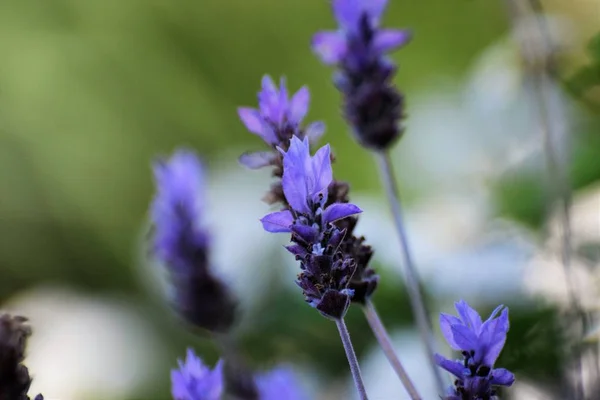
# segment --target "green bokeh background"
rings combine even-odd
[[[331,72],[310,52],[309,43],[313,32],[335,26],[326,1],[320,0],[118,0],[55,0],[51,1],[1,0],[0,5],[0,281],[0,302],[39,283],[68,284],[87,292],[124,297],[140,307],[172,352],[173,361],[191,341],[211,362],[217,355],[207,340],[195,339],[175,323],[141,283],[135,269],[135,250],[147,217],[146,211],[153,192],[149,164],[154,157],[186,144],[194,148],[213,165],[232,155],[229,147],[259,149],[261,144],[243,128],[236,115],[236,106],[255,104],[255,96],[262,74],[285,75],[292,90],[305,84],[310,87],[313,100],[308,120],[322,119],[328,123],[327,139],[337,152],[336,175],[351,182],[358,191],[380,191],[371,157],[350,140],[338,110],[339,96],[330,83]],[[392,1],[384,24],[412,28],[415,42],[392,56],[401,66],[396,82],[406,94],[410,117],[412,95],[442,79],[463,79],[472,61],[481,51],[507,33],[508,25],[501,1],[450,0]],[[322,374],[340,377],[345,372],[344,355],[336,346],[335,327],[301,304],[301,297],[275,291],[268,319],[257,319],[256,329],[243,338],[250,358],[257,364],[283,359],[313,362]],[[512,350],[524,345],[530,325],[544,323],[549,328],[540,330],[549,344],[537,359],[507,350],[506,367],[545,381],[560,376],[560,336],[553,307],[543,305],[515,313]],[[542,229],[546,208],[545,194],[537,176],[515,172],[497,183],[498,210],[535,230]],[[576,187],[588,186],[600,178],[598,129],[600,122],[592,109],[577,128],[571,177]],[[411,323],[407,304],[395,278],[390,277],[376,298],[385,319],[393,326]],[[352,311],[348,319],[360,354],[372,340],[360,314]],[[168,398],[170,365],[164,365],[164,382],[147,383],[157,399]],[[323,352],[330,352],[332,357],[319,358]]]

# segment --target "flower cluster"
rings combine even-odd
[[[212,370],[203,364],[202,360],[189,348],[185,362],[179,361],[179,368],[171,372],[172,388],[172,395],[174,400],[221,400],[225,391],[224,362],[220,360]],[[303,400],[307,398],[300,387],[292,371],[286,368],[278,368],[259,375],[254,378],[257,393],[256,400]]]
[[[245,153],[240,158],[240,162],[247,167],[256,168],[267,166],[273,166],[273,176],[279,179],[273,184],[265,197],[265,201],[270,204],[280,203],[285,209],[294,209],[284,190],[283,181],[287,181],[289,187],[294,178],[289,172],[284,179],[284,152],[289,149],[294,137],[312,145],[324,132],[324,124],[320,122],[311,123],[306,129],[301,129],[301,123],[308,109],[310,99],[308,89],[302,88],[289,100],[283,78],[278,90],[270,77],[264,76],[262,82],[262,90],[258,93],[259,110],[243,107],[238,109],[239,116],[249,131],[262,137],[274,149],[269,152]],[[354,214],[344,218],[333,221],[339,231],[345,232],[341,242],[336,245],[336,257],[345,259],[347,263],[352,259],[355,265],[349,288],[354,291],[353,302],[363,303],[369,298],[377,287],[378,277],[373,269],[368,266],[373,254],[371,247],[365,244],[365,238],[357,236],[353,233],[359,219]],[[349,184],[330,177],[322,200],[326,208],[331,205],[348,203]],[[328,150],[328,166],[333,158]],[[288,168],[293,167],[292,161],[288,161]],[[271,231],[278,228],[270,227]]]
[[[338,319],[344,317],[354,291],[347,287],[357,267],[354,259],[346,257],[338,250],[346,233],[332,223],[362,211],[356,206],[349,203],[335,203],[327,205],[328,189],[332,181],[332,171],[329,145],[323,146],[311,158],[308,139],[301,140],[293,136],[287,153],[282,150],[284,171],[282,179],[283,190],[290,207],[285,210],[269,214],[262,219],[264,229],[270,232],[291,232],[294,245],[288,246],[288,250],[300,260],[302,272],[299,274],[297,283],[303,290],[307,302],[329,318]]]
[[[455,386],[451,388],[444,400],[491,400],[496,394],[493,386],[511,386],[515,378],[511,372],[502,368],[494,368],[495,363],[504,346],[509,328],[508,309],[501,305],[495,309],[487,320],[483,323],[479,314],[464,301],[460,301],[455,304],[459,317],[443,313],[440,316],[440,324],[442,332],[448,343],[453,349],[461,352],[464,360],[458,361],[451,361],[436,353],[436,361],[438,365],[451,373],[456,377]]]
[[[27,393],[32,381],[27,368],[23,363],[25,356],[25,350],[27,339],[31,334],[31,329],[26,323],[27,319],[19,316],[12,316],[8,314],[0,314],[0,400],[29,400]],[[43,400],[42,394],[35,396],[35,400]]]
[[[236,304],[225,285],[211,271],[209,257],[209,236],[204,226],[203,171],[199,160],[191,151],[179,150],[170,159],[157,162],[154,166],[154,172],[157,188],[157,194],[152,205],[152,216],[155,230],[154,237],[154,251],[156,256],[167,265],[170,277],[174,287],[173,302],[178,312],[191,324],[215,332],[223,332],[230,328],[234,320]]]
[[[410,38],[410,34],[407,30],[382,29],[378,26],[387,4],[387,0],[332,0],[333,11],[339,25],[339,31],[329,31],[317,33],[313,39],[313,49],[324,63],[340,67],[334,78],[337,88],[344,94],[344,115],[350,124],[357,139],[363,146],[377,150],[387,149],[400,135],[399,121],[403,116],[403,97],[393,85],[392,79],[396,71],[396,66],[385,57],[385,53],[406,44]]]

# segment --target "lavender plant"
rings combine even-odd
[[[435,347],[431,324],[420,287],[420,279],[412,257],[406,232],[403,221],[398,191],[389,154],[389,150],[400,136],[403,130],[399,124],[404,115],[402,94],[396,89],[392,81],[397,68],[385,54],[390,51],[403,46],[410,40],[410,32],[406,30],[380,28],[380,21],[387,5],[387,0],[332,0],[333,13],[339,25],[339,30],[320,32],[313,37],[312,48],[325,64],[338,66],[338,69],[334,76],[334,83],[343,95],[344,106],[343,113],[357,141],[364,147],[375,152],[404,257],[407,285],[415,318],[428,353],[429,361],[439,389],[443,389],[442,379],[435,365],[433,356]]]
[[[244,107],[238,109],[239,117],[250,132],[262,138],[271,150],[245,153],[238,159],[246,168],[255,169],[270,166],[276,179],[264,198],[266,202],[281,208],[261,218],[262,227],[270,233],[289,233],[292,244],[285,248],[299,261],[300,270],[295,283],[301,288],[307,303],[337,325],[360,399],[368,399],[344,317],[352,302],[360,305],[381,346],[412,399],[420,397],[395,353],[388,335],[371,301],[379,279],[369,264],[374,250],[354,234],[361,208],[349,202],[349,184],[333,179],[332,163],[334,159],[329,145],[322,146],[311,156],[311,148],[324,133],[325,125],[319,121],[303,126],[310,102],[309,90],[304,86],[290,97],[283,78],[278,87],[269,76],[264,76],[258,98],[259,109]],[[397,191],[387,151],[402,133],[399,122],[403,116],[403,98],[391,82],[396,68],[384,55],[388,51],[406,44],[410,37],[409,31],[380,29],[379,24],[387,0],[333,0],[333,9],[340,26],[339,31],[318,33],[313,40],[313,48],[325,63],[339,66],[334,82],[344,96],[344,114],[360,144],[377,153],[405,258],[408,286],[415,315],[440,385],[441,379],[436,364],[455,375],[455,385],[444,395],[447,400],[496,400],[495,386],[511,386],[515,375],[504,369],[494,369],[494,364],[504,345],[508,328],[508,310],[500,305],[485,323],[463,300],[455,305],[461,318],[443,314],[440,319],[441,329],[451,347],[462,352],[463,361],[450,361],[433,352],[431,331],[402,221]],[[231,331],[235,318],[236,303],[225,284],[212,271],[209,260],[210,236],[202,223],[205,210],[202,193],[202,168],[194,153],[179,150],[170,160],[156,163],[155,170],[158,193],[151,208],[155,225],[154,250],[157,257],[165,263],[173,284],[173,305],[187,322],[212,332],[221,346],[223,357],[211,371],[190,349],[185,362],[179,361],[179,369],[172,371],[172,393],[175,400],[210,400],[224,398],[269,400],[273,399],[294,400],[304,398],[289,371],[280,369],[256,377],[247,369],[236,351]]]
[[[438,365],[456,377],[454,385],[448,391],[445,400],[488,400],[497,399],[495,386],[511,386],[516,378],[509,370],[493,367],[504,346],[509,328],[508,309],[502,305],[498,306],[486,321],[482,322],[480,315],[465,302],[461,300],[455,304],[459,317],[443,313],[440,316],[440,326],[443,334],[449,345],[455,350],[460,351],[463,359],[455,361],[449,360],[436,353],[436,361]]]

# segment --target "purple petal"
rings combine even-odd
[[[309,193],[315,202],[319,202],[319,198],[321,195],[324,202],[327,198],[327,194],[328,188],[332,180],[333,180],[330,153],[330,146],[327,144],[318,150],[312,158],[312,167],[310,172],[307,171],[307,175],[310,179],[307,180]],[[305,138],[306,146],[308,146],[308,140]]]
[[[363,6],[364,0],[333,0],[332,7],[333,5],[333,12],[336,19],[340,25],[344,30],[357,30],[359,21],[362,13],[364,9]],[[371,1],[376,2],[382,0],[367,0],[367,3]]]
[[[271,145],[275,145],[279,143],[279,139],[272,125],[267,121],[263,119],[263,124],[261,137],[267,144]]]
[[[259,102],[259,106],[261,113],[274,123],[276,123],[281,112],[281,108],[279,100],[279,91],[271,77],[265,74],[262,79],[262,88],[258,95]]]
[[[466,301],[460,300],[459,302],[455,303],[455,307],[458,313],[464,324],[472,329],[477,336],[481,329],[482,322],[481,318],[478,313],[474,309],[470,307]]]
[[[374,39],[373,44],[373,49],[379,52],[383,53],[402,46],[408,43],[412,36],[410,31],[406,30],[397,30],[387,29],[378,31]]]
[[[308,138],[310,143],[312,144],[316,143],[325,132],[325,124],[321,121],[317,121],[310,124],[306,127],[304,131],[304,135]]]
[[[263,152],[245,153],[241,155],[238,159],[239,163],[250,169],[258,169],[263,167],[268,166],[276,159],[276,154],[272,152],[264,151]]]
[[[295,224],[290,228],[293,234],[300,238],[306,243],[314,243],[317,239],[318,233],[319,233],[317,229],[307,225]]]
[[[262,218],[261,220],[263,227],[266,231],[274,233],[287,232],[291,232],[290,228],[293,223],[293,217],[292,213],[288,209],[283,211],[271,213]]]
[[[308,110],[310,99],[310,95],[309,91],[307,87],[302,87],[295,93],[290,102],[289,107],[289,114],[288,119],[290,122],[299,124],[305,117]]]
[[[307,203],[308,195],[306,169],[306,164],[310,162],[309,146],[308,141],[302,141],[295,136],[290,140],[290,146],[287,152],[284,152],[283,165],[284,170],[282,180],[283,190],[287,200],[294,210],[303,213],[311,213]]]
[[[479,348],[477,337],[473,331],[466,326],[462,325],[452,325],[451,329],[455,343],[457,344],[460,349],[467,351],[475,350]]]
[[[313,36],[311,48],[320,57],[323,63],[330,65],[339,63],[345,56],[347,49],[347,42],[345,37],[339,32],[319,32]]]
[[[491,366],[492,367],[502,350],[506,341],[506,334],[508,330],[508,310],[506,307],[502,312],[501,316],[495,319],[486,321],[482,326],[480,342],[484,346],[481,362],[486,365]]]
[[[459,325],[463,323],[456,317],[445,313],[441,313],[439,319],[441,331],[446,340],[451,347],[455,350],[461,350],[454,340],[453,334],[451,328],[452,325]]]
[[[362,3],[364,3],[363,8],[368,14],[373,24],[377,25],[379,22],[387,5],[388,0],[363,0]]]
[[[347,203],[335,203],[327,207],[323,213],[322,219],[324,224],[331,223],[343,218],[356,214],[363,212],[360,208],[353,204]]]
[[[294,245],[285,246],[285,247],[289,252],[298,257],[303,257],[307,255],[308,253],[305,247],[297,244],[292,244]]]
[[[246,107],[239,107],[238,110],[238,114],[240,118],[246,127],[249,131],[255,134],[262,135],[263,120],[261,116],[259,111],[255,109]]]
[[[459,378],[463,378],[464,376],[465,367],[462,362],[453,361],[449,360],[438,354],[435,354],[435,361],[437,365],[443,368],[454,375]]]
[[[491,384],[494,385],[510,386],[514,383],[515,379],[514,374],[507,370],[502,368],[494,369],[491,374],[492,375]]]
[[[260,374],[255,379],[259,394],[259,398],[262,400],[304,400],[308,399],[292,370],[286,367],[279,367],[267,373]]]

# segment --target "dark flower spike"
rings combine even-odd
[[[27,319],[20,316],[12,316],[8,314],[0,314],[0,400],[29,400],[27,393],[32,381],[27,368],[23,363],[25,358],[25,353],[27,340],[31,333],[31,328],[26,324]],[[44,400],[42,395],[38,395],[36,399]]]
[[[188,349],[185,362],[178,361],[179,368],[171,371],[172,395],[174,400],[222,400],[225,390],[225,370],[223,361],[219,361],[212,370],[203,363],[193,350]],[[308,398],[301,389],[292,371],[286,368],[277,368],[271,371],[258,375],[254,378],[256,393],[251,394],[260,400],[304,400]],[[248,397],[240,397],[245,400]]]
[[[283,172],[282,183],[283,191],[289,207],[285,210],[268,214],[261,221],[265,230],[272,232],[290,232],[294,245],[287,247],[290,252],[300,259],[302,272],[298,276],[297,284],[302,288],[306,301],[328,318],[339,320],[345,315],[354,291],[349,286],[357,268],[355,260],[339,251],[346,232],[338,228],[334,223],[362,212],[357,206],[349,203],[328,203],[329,187],[333,180],[329,144],[316,151],[314,156],[310,155],[308,137],[303,140],[293,136],[287,152],[279,148],[283,156]]]
[[[154,173],[157,189],[151,212],[154,225],[154,250],[156,257],[166,265],[173,285],[173,302],[177,311],[191,324],[214,332],[226,332],[234,321],[236,304],[227,288],[221,280],[217,278],[211,270],[209,258],[209,236],[203,224],[205,211],[204,206],[204,181],[201,163],[193,152],[186,150],[179,150],[168,160],[156,162],[154,166]]]
[[[435,357],[438,365],[452,374],[456,377],[455,386],[449,390],[446,400],[459,399],[491,399],[495,394],[494,386],[511,386],[516,378],[509,370],[493,367],[506,341],[506,336],[509,329],[508,309],[501,305],[494,310],[489,318],[484,323],[476,311],[469,306],[465,301],[461,300],[455,304],[459,317],[443,313],[440,316],[440,324],[441,330],[448,343],[453,349],[461,352],[463,359],[459,361],[448,360],[437,353]]]
[[[382,29],[378,26],[388,0],[332,0],[334,15],[339,25],[339,31],[329,31],[317,33],[313,38],[312,45],[313,49],[324,63],[340,67],[334,78],[337,88],[343,93],[345,101],[344,115],[350,124],[357,139],[363,146],[376,150],[387,149],[399,136],[401,132],[399,125],[400,120],[403,116],[403,97],[393,85],[392,80],[396,68],[384,54],[404,45],[410,40],[410,32],[405,30]]]

